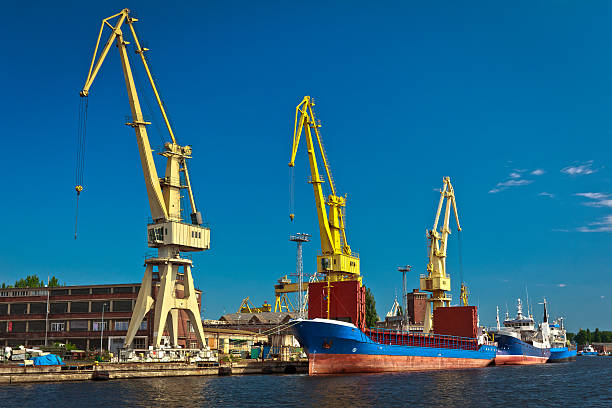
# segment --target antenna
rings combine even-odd
[[[525,285],[526,294],[527,308],[527,313],[528,317],[532,317],[532,314],[530,310],[529,296],[528,293],[527,285]]]

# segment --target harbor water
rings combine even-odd
[[[448,407],[571,406],[612,407],[612,390],[609,385],[612,377],[612,357],[578,357],[577,362],[526,366],[507,366],[448,371],[326,376],[312,377],[305,375],[253,375],[222,377],[213,376],[197,377],[114,380],[103,382],[66,382],[19,385],[0,386],[0,407],[62,407],[67,406],[98,407],[213,407],[331,407],[444,406]]]

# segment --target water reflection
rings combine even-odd
[[[443,406],[447,407],[548,406],[555,400],[559,405],[580,406],[612,406],[612,392],[608,386],[612,375],[612,358],[580,358],[576,363],[529,366],[509,366],[467,370],[311,377],[304,375],[255,375],[251,376],[162,378],[127,380],[113,380],[106,382],[79,382],[0,386],[0,407],[68,407],[72,406],[101,407],[282,407],[346,407],[350,408],[388,406]],[[584,379],[588,379],[588,388],[584,387]]]

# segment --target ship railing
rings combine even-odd
[[[391,329],[375,328],[370,329],[366,329],[366,333],[371,340],[375,342],[387,345],[395,345],[419,347],[444,348],[466,350],[478,350],[480,347],[476,338],[427,333],[409,332],[405,332]]]

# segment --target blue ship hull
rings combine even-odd
[[[551,353],[551,348],[542,348],[536,347],[512,336],[502,334],[498,334],[496,337],[498,344],[497,354],[495,360],[495,365],[518,365],[539,364],[546,363],[550,357]]]
[[[305,320],[297,319],[292,327],[294,334],[308,355],[310,375],[325,374],[422,370],[482,367],[491,364],[496,354],[497,348],[492,345],[477,345],[476,340],[447,336],[409,335],[391,331],[373,330],[370,336],[352,324],[338,321],[322,319]],[[417,336],[419,341],[423,339],[427,346],[413,346],[403,344],[414,341]],[[375,334],[379,337],[382,333],[381,341],[373,341],[371,337]],[[440,347],[443,343],[447,347]]]
[[[573,349],[571,350],[566,347],[562,347],[558,348],[550,348],[550,357],[548,361],[550,363],[563,362],[572,361],[576,360],[577,350]]]

